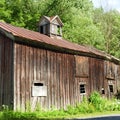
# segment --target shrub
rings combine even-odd
[[[28,106],[28,112],[14,112],[9,110],[8,107],[3,106],[4,109],[3,110],[0,115],[0,120],[39,120],[43,118],[48,118],[46,119],[54,117],[56,118],[57,117],[59,118],[60,117],[64,118],[65,116],[76,115],[83,113],[91,113],[99,111],[99,112],[108,111],[116,111],[120,110],[120,103],[119,101],[115,99],[109,100],[101,97],[99,93],[95,92],[93,92],[90,96],[88,100],[86,97],[83,97],[83,101],[80,103],[76,104],[76,106],[74,107],[70,105],[66,107],[68,108],[65,111],[64,109],[56,110],[56,109],[52,107],[50,110],[47,110],[45,111],[38,107],[35,112],[31,112],[31,111]]]
[[[76,108],[70,105],[68,105],[66,110],[65,111],[66,113],[70,115],[74,115],[78,113],[76,112],[78,112]]]
[[[94,105],[95,109],[98,111],[103,111],[106,103],[108,101],[106,99],[101,97],[99,93],[95,91],[95,92],[92,93],[89,98],[90,103]]]

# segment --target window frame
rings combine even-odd
[[[30,96],[35,97],[46,97],[47,95],[47,87],[43,81],[34,80],[32,84],[32,89],[31,93],[32,95]]]
[[[79,89],[80,95],[86,94],[86,83],[80,83],[79,85]]]

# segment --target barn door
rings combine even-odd
[[[75,55],[76,65],[76,71],[75,75],[76,89],[76,97],[78,98],[76,98],[79,103],[83,98],[85,95],[87,97],[89,93],[88,79],[89,77],[89,70],[88,57],[76,56]]]
[[[109,61],[106,61],[105,64],[105,71],[106,69],[105,73],[107,84],[106,82],[107,94],[108,98],[112,98],[116,92],[117,90],[117,88],[115,76],[116,72],[117,72],[116,65]]]
[[[98,91],[100,94],[105,95],[106,93],[105,88],[104,73],[104,61],[100,59],[94,58],[89,58],[89,78],[90,92],[91,93],[95,91]]]

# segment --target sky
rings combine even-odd
[[[120,13],[120,0],[92,0],[93,3],[96,8],[101,7],[101,6],[107,11],[111,9],[115,9],[119,11]]]

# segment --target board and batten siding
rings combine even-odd
[[[12,82],[13,78],[13,74],[12,76],[13,70],[13,63],[12,65],[13,61],[12,62],[13,54],[13,42],[6,37],[4,37],[1,33],[0,36],[0,108],[4,105],[10,106],[9,107],[10,109],[13,105],[13,80]]]
[[[75,80],[75,60],[74,55],[67,54],[63,53],[60,53],[42,49],[29,46],[16,43],[14,45],[14,109],[20,109],[25,110],[26,108],[29,103],[33,110],[35,107],[39,105],[41,107],[50,109],[48,108],[54,107],[58,109],[61,108],[65,108],[68,104],[74,105],[76,101],[75,101],[77,96],[76,91],[77,87],[74,85],[76,85]],[[47,86],[47,96],[36,97],[31,95],[32,91],[32,85],[34,81],[40,82]]]
[[[66,108],[67,105],[75,105],[75,104],[80,102],[83,98],[83,96],[89,96],[93,91],[97,91],[104,95],[105,96],[112,97],[111,93],[112,94],[116,94],[115,93],[117,89],[116,82],[120,83],[119,82],[119,66],[111,62],[96,58],[74,55],[47,50],[30,46],[16,43],[14,43],[14,110],[19,109],[26,110],[28,106],[29,108],[30,106],[33,111],[37,106],[39,106],[45,109],[49,109],[52,107],[59,109],[62,108]],[[44,84],[47,88],[47,95],[43,96],[33,96],[32,93],[32,86],[34,82],[36,82]],[[85,94],[81,94],[80,91],[80,87],[81,83],[85,85]],[[111,81],[114,86],[114,92],[110,93],[109,89],[109,85]]]
[[[75,77],[75,87],[77,88],[76,91],[76,96],[75,100],[76,98],[76,103],[80,103],[83,99],[84,95],[85,96],[87,97],[89,92],[89,82],[88,84],[89,80],[89,57],[79,56],[75,55],[75,64],[76,62],[75,70],[76,68]],[[80,94],[80,86],[81,84],[85,85],[85,93],[84,94]]]
[[[117,92],[117,90],[120,90],[120,86],[119,88],[120,82],[119,83],[120,79],[119,65],[116,65],[115,63],[101,59],[89,57],[81,56],[75,56],[76,69],[75,80],[76,86],[78,90],[75,92],[77,92],[76,96],[77,95],[76,101],[79,102],[82,100],[83,96],[89,96],[92,92],[97,91],[102,95],[108,97],[108,98],[112,98]],[[80,84],[84,84],[86,89],[85,94],[80,94],[79,90],[80,88]],[[109,84],[113,86],[113,92],[110,92]]]
[[[90,89],[89,93],[94,92],[92,91],[97,91],[101,93],[103,87],[105,90],[105,83],[104,68],[104,60],[95,58],[89,58],[89,76],[90,74],[89,79]]]

